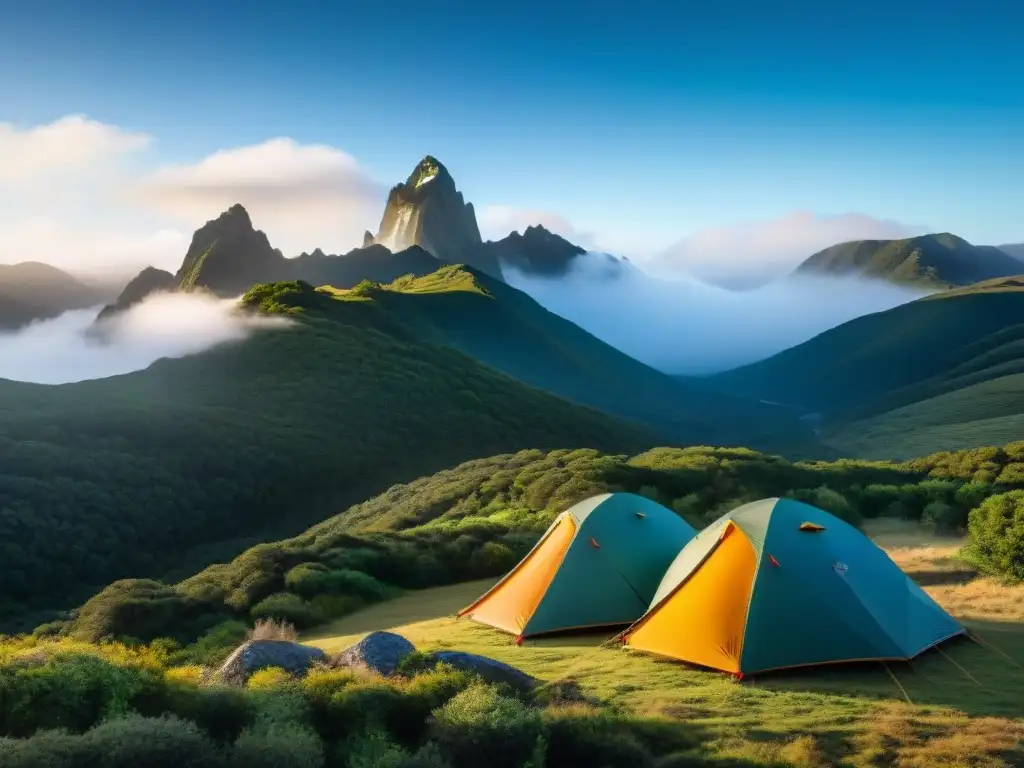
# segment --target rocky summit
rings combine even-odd
[[[247,290],[255,283],[286,279],[288,270],[286,260],[280,251],[272,247],[265,233],[254,228],[248,213],[243,206],[236,204],[195,232],[183,263],[176,276],[179,290],[188,291],[201,288],[225,297],[236,296]]]
[[[427,156],[418,163],[406,181],[392,188],[374,242],[385,245],[394,252],[416,245],[424,249],[437,259],[449,263],[464,263],[499,278],[501,274],[496,255],[483,244],[473,206],[465,200],[445,166],[432,156]]]

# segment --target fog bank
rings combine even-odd
[[[237,300],[226,300],[198,294],[157,294],[105,323],[102,339],[87,333],[101,308],[68,312],[54,319],[38,322],[12,333],[0,334],[0,378],[51,384],[57,384],[116,375],[142,369],[161,358],[175,358],[200,352],[221,343],[242,340],[258,327],[279,327],[288,323],[283,319],[249,315],[237,311]]]
[[[636,358],[665,372],[700,375],[724,370],[769,356],[859,316],[885,310],[923,296],[926,292],[884,282],[851,277],[790,277],[750,291],[732,291],[682,277],[674,279],[653,277],[634,267],[625,267],[617,278],[607,277],[606,255],[593,253],[576,259],[574,268],[563,278],[541,278],[504,267],[507,282],[530,295],[546,308],[574,322],[601,339]]]

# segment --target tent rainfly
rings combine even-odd
[[[710,525],[685,546],[668,569],[646,613],[619,637],[628,647],[742,676],[771,670],[842,662],[907,660],[966,630],[906,575],[879,547],[860,531],[827,512],[794,500],[770,498],[741,506]]]
[[[695,530],[674,512],[644,497],[628,493],[614,493],[591,497],[560,513],[531,552],[488,592],[458,614],[516,635],[517,641],[538,634],[577,629],[629,624],[644,614],[667,568],[681,548],[695,535]]]

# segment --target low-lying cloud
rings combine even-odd
[[[838,243],[862,239],[900,239],[921,233],[921,228],[857,213],[823,215],[808,211],[795,211],[776,219],[747,222],[728,227],[717,227],[700,230],[681,240],[659,256],[652,258],[648,266],[652,273],[669,276],[689,276],[708,283],[747,287],[765,284],[790,272],[810,255]]]
[[[732,291],[684,277],[672,279],[654,277],[628,266],[617,279],[609,279],[602,266],[607,257],[602,254],[589,254],[576,260],[576,266],[562,279],[541,278],[505,268],[506,281],[535,298],[541,305],[573,322],[609,344],[646,363],[666,372],[698,375],[721,371],[768,357],[856,317],[892,308],[925,295],[922,291],[878,281],[855,278],[790,277],[753,290]]]
[[[240,341],[259,328],[274,328],[288,325],[284,319],[250,315],[237,310],[237,300],[225,300],[197,294],[157,294],[104,323],[102,336],[87,333],[100,308],[67,312],[54,319],[38,322],[12,333],[0,334],[0,378],[48,384],[58,384],[123,374],[145,368],[160,358],[176,358],[201,352],[219,344]]]

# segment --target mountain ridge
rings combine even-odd
[[[812,254],[797,267],[793,274],[827,274],[840,276],[853,275],[938,288],[965,285],[1024,272],[1024,264],[1007,253],[993,246],[976,246],[951,233],[936,233],[895,240],[857,240],[839,243]]]

